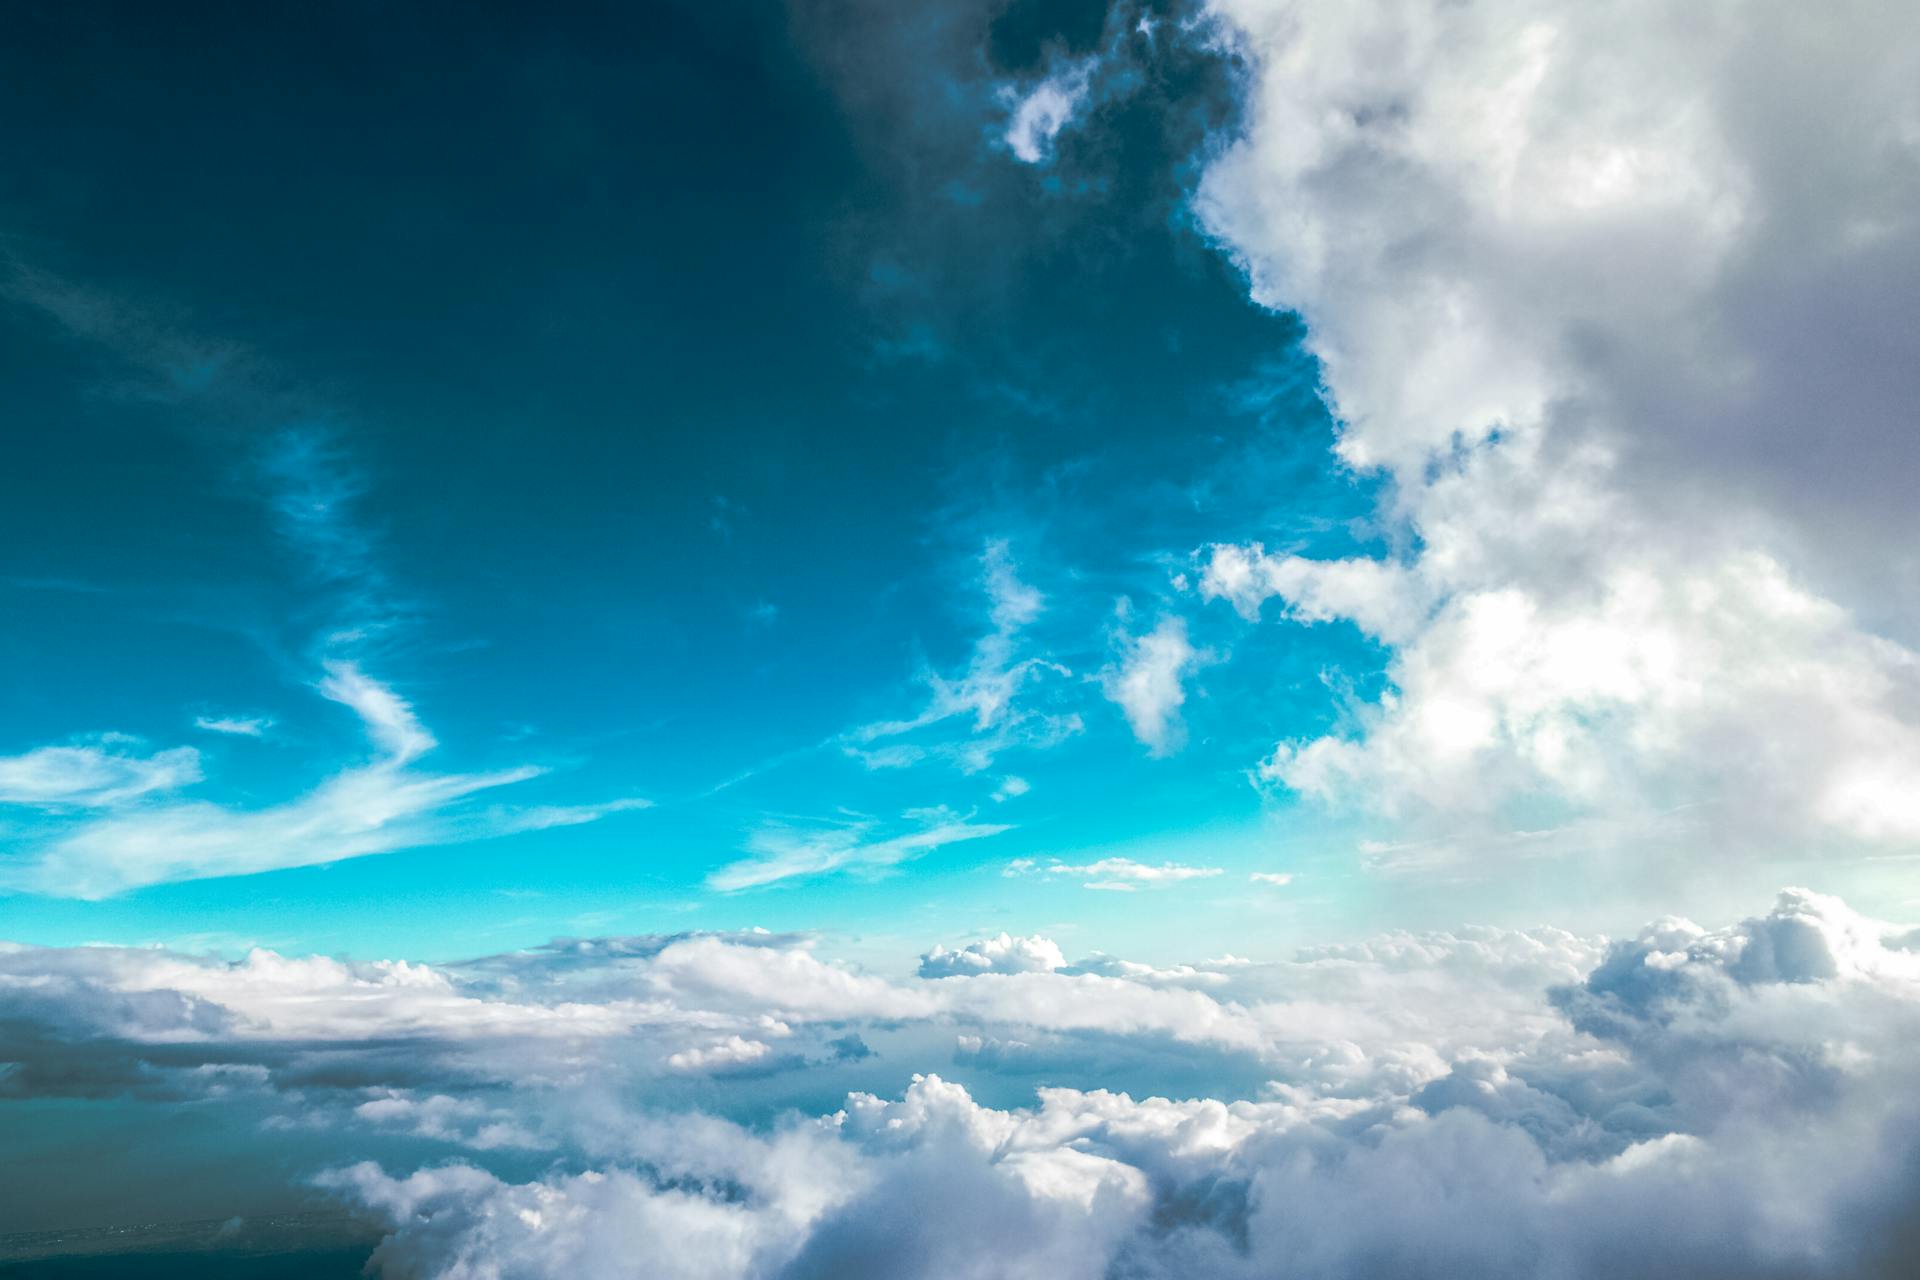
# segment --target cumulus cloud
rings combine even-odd
[[[582,939],[451,968],[254,954],[233,963],[148,949],[0,947],[0,1022],[8,1049],[0,1094],[228,1099],[257,1142],[296,1126],[342,1153],[320,1182],[383,1225],[386,1274],[687,1275],[1270,1275],[1306,1260],[1330,1277],[1441,1269],[1483,1275],[1899,1275],[1906,1222],[1920,1196],[1920,1116],[1908,1089],[1907,1050],[1920,1030],[1920,954],[1901,945],[1911,928],[1872,920],[1821,894],[1789,889],[1770,912],[1713,930],[1670,918],[1611,943],[1547,929],[1385,935],[1269,963],[1221,962],[1163,970],[1116,961],[1058,967],[1045,940],[1005,938],[929,954],[938,978],[893,981],[815,956],[803,940],[768,934]],[[784,1073],[855,1072],[843,1107],[765,1119],[764,1091]],[[944,1054],[974,1085],[910,1071],[868,1040]],[[398,1134],[439,1151],[396,1168],[360,1159],[363,1142]],[[1172,1062],[1230,1092],[1173,1094],[1135,1087]],[[997,1075],[1060,1077],[1023,1102],[981,1100]],[[722,1115],[694,1114],[665,1100],[690,1080]],[[545,1175],[494,1155],[548,1152]]]
[[[1296,791],[1430,821],[1500,817],[1544,803],[1590,812],[1700,806],[1703,820],[1755,844],[1793,840],[1909,841],[1920,832],[1920,805],[1904,782],[1920,764],[1920,700],[1914,506],[1893,476],[1913,473],[1920,247],[1920,45],[1899,5],[1864,3],[1816,18],[1787,6],[1709,6],[1365,5],[1220,0],[1211,11],[1252,72],[1244,134],[1210,163],[1195,202],[1205,224],[1246,271],[1257,301],[1302,315],[1341,429],[1340,460],[1388,481],[1384,519],[1399,551],[1382,558],[1316,559],[1250,544],[1211,549],[1200,586],[1251,618],[1269,598],[1300,624],[1347,620],[1392,647],[1388,691],[1327,736],[1282,743],[1264,773]]]
[[[323,1175],[321,1183],[371,1213],[390,1233],[375,1261],[396,1274],[614,1275],[644,1259],[650,1274],[802,1277],[832,1275],[1269,1275],[1304,1267],[1329,1278],[1383,1274],[1896,1276],[1904,1265],[1904,1221],[1920,1193],[1920,1116],[1906,1094],[1902,1048],[1920,1021],[1920,971],[1912,954],[1886,944],[1893,931],[1819,895],[1789,890],[1772,913],[1714,932],[1667,920],[1610,947],[1584,976],[1532,997],[1563,1012],[1572,1025],[1509,1016],[1494,1043],[1391,1050],[1377,1031],[1347,1043],[1354,1056],[1382,1059],[1365,1073],[1341,1074],[1337,1038],[1323,1040],[1321,1074],[1274,1082],[1263,1099],[1171,1099],[1096,1088],[1043,1087],[1031,1107],[994,1108],[954,1081],[920,1074],[896,1097],[855,1091],[839,1111],[751,1130],[723,1121],[640,1120],[599,1130],[600,1163],[527,1181],[511,1181],[470,1161],[396,1172],[359,1162]],[[1493,966],[1559,950],[1545,975],[1583,952],[1548,933],[1481,936],[1476,947],[1409,935],[1303,957],[1293,980],[1360,968],[1405,990],[1401,1007],[1462,999]],[[955,1062],[1015,1070],[1041,1052],[1031,1041],[970,1033],[958,1036]],[[938,986],[1026,981],[1031,976],[946,978]]]
[[[1102,675],[1102,688],[1109,699],[1121,707],[1136,738],[1156,756],[1168,755],[1180,747],[1185,730],[1178,713],[1185,700],[1184,680],[1201,657],[1189,641],[1185,620],[1172,616],[1162,619],[1150,633],[1122,639],[1120,659]]]
[[[917,974],[924,979],[987,973],[1050,972],[1064,967],[1065,959],[1056,942],[1041,936],[1015,937],[1004,932],[953,950],[939,945],[921,956]]]

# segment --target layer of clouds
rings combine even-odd
[[[1491,1276],[1897,1275],[1905,1264],[1905,1219],[1920,1191],[1920,1118],[1903,1088],[1903,1045],[1920,1027],[1920,956],[1886,945],[1890,931],[1821,896],[1794,890],[1769,915],[1713,932],[1669,920],[1610,947],[1584,977],[1556,986],[1550,998],[1572,1025],[1488,1049],[1453,1049],[1316,1086],[1276,1081],[1265,1099],[1171,1101],[1097,1089],[1043,1088],[1032,1107],[988,1107],[955,1082],[924,1074],[895,1097],[854,1092],[839,1111],[751,1131],[721,1124],[663,1159],[657,1129],[605,1164],[519,1183],[465,1164],[394,1174],[363,1162],[325,1176],[393,1229],[377,1260],[394,1274],[461,1274],[464,1267],[533,1276],[617,1274],[643,1257],[652,1274],[697,1276],[933,1275],[1076,1276],[1473,1274]],[[1579,945],[1545,934],[1523,941],[1484,937],[1485,950],[1405,937],[1303,959],[1308,966],[1357,965],[1435,994],[1448,966],[1480,972],[1558,941],[1569,959]]]
[[[1920,835],[1920,801],[1907,781],[1920,766],[1920,557],[1907,479],[1920,468],[1911,410],[1920,386],[1920,30],[1908,5],[1858,2],[1816,14],[1787,5],[1347,4],[1218,0],[1216,36],[1247,60],[1250,97],[1243,136],[1210,163],[1195,202],[1205,225],[1246,270],[1257,301],[1302,315],[1341,429],[1343,464],[1387,479],[1390,556],[1325,560],[1244,544],[1209,551],[1201,590],[1254,617],[1270,598],[1298,623],[1350,622],[1392,648],[1387,694],[1356,706],[1337,732],[1281,744],[1263,772],[1292,790],[1429,824],[1510,823],[1526,812],[1660,813],[1686,805],[1730,843],[1909,842]]]
[[[386,1229],[376,1267],[391,1276],[652,1274],[695,1276],[1465,1274],[1497,1276],[1899,1275],[1920,1183],[1920,1119],[1907,1086],[1907,1050],[1920,1030],[1920,963],[1908,928],[1865,919],[1834,898],[1792,889],[1767,913],[1715,930],[1668,918],[1613,943],[1542,929],[1387,935],[1269,963],[1221,961],[1166,970],[1102,959],[1061,966],[1046,939],[997,938],[927,954],[931,976],[891,979],[818,958],[803,939],[765,934],[586,939],[447,968],[254,954],[234,963],[131,948],[0,948],[0,1016],[8,1049],[0,1090],[11,1097],[131,1095],[163,1102],[215,1098],[265,1131],[329,1135],[339,1158],[311,1175]],[[819,1076],[850,1090],[838,1107],[763,1109],[768,1088]],[[1246,1080],[1234,1093],[1157,1090],[1150,1073],[1171,1058],[1211,1081]],[[407,1165],[359,1156],[401,1136],[422,1145]],[[1024,1099],[995,1082],[1047,1079]],[[671,1100],[699,1080],[702,1112]]]

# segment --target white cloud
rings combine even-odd
[[[1180,747],[1185,731],[1178,713],[1185,700],[1184,679],[1200,659],[1189,641],[1185,620],[1172,616],[1162,619],[1152,632],[1123,640],[1120,660],[1103,674],[1102,687],[1107,697],[1121,707],[1136,737],[1156,756],[1168,755]]]
[[[850,870],[881,871],[950,844],[993,836],[1012,828],[1005,824],[977,823],[941,808],[908,816],[919,820],[917,829],[884,838],[873,838],[874,823],[864,819],[834,827],[801,829],[782,824],[762,827],[747,842],[752,856],[718,868],[707,877],[708,886],[723,891],[734,891],[801,877],[813,877]]]
[[[1017,158],[1026,164],[1041,164],[1050,158],[1054,140],[1086,102],[1094,62],[1090,60],[1071,65],[1055,72],[1024,93],[1008,92],[1013,109],[1003,139]]]
[[[918,972],[921,978],[935,978],[986,973],[1050,972],[1065,966],[1065,959],[1056,942],[1041,936],[1015,937],[1004,932],[954,950],[938,945],[921,956]]]
[[[1276,887],[1285,887],[1291,884],[1294,878],[1291,873],[1254,872],[1250,874],[1249,879],[1251,883],[1264,884]]]
[[[271,717],[222,716],[200,715],[195,718],[194,726],[204,731],[228,735],[258,738],[264,736],[268,729],[272,728],[275,722]]]
[[[1361,558],[1314,560],[1296,556],[1271,556],[1257,542],[1247,547],[1213,546],[1198,586],[1204,599],[1227,599],[1246,619],[1256,619],[1265,600],[1279,598],[1286,602],[1288,617],[1307,624],[1348,618],[1371,636],[1394,643],[1416,635],[1427,611],[1418,588],[1408,584],[1406,571],[1386,562]]]
[[[764,935],[582,940],[450,968],[252,954],[236,964],[149,949],[0,947],[0,1005],[12,1062],[0,1094],[223,1098],[238,1157],[292,1125],[341,1154],[324,1184],[387,1222],[380,1265],[428,1274],[622,1275],[643,1258],[650,1274],[821,1274],[1270,1275],[1310,1260],[1317,1275],[1354,1277],[1439,1264],[1472,1275],[1897,1274],[1920,1143],[1907,1051],[1920,1031],[1920,954],[1901,946],[1910,929],[1864,918],[1832,897],[1790,889],[1767,914],[1714,930],[1667,918],[1610,945],[1548,929],[1387,935],[1271,963],[1217,962],[1165,971],[1123,963],[1006,972],[1003,958],[1046,950],[1043,939],[987,939],[973,950],[988,962],[932,981],[890,981],[822,960],[794,939]],[[864,1081],[835,1113],[746,1126],[668,1105],[655,1090],[697,1076],[702,1104],[761,1116],[764,1075],[830,1061]],[[916,1043],[985,1079],[1043,1072],[1053,1081],[1023,1106],[982,1104],[976,1089],[912,1071]],[[357,1160],[369,1135],[403,1133],[465,1151],[391,1173]],[[1169,1097],[1123,1087],[1170,1067],[1190,1078],[1242,1082],[1213,1096]],[[474,1164],[496,1151],[540,1151],[551,1173],[518,1182]],[[885,1043],[879,1054],[834,1055],[850,1024]]]
[[[1149,864],[1122,857],[1109,857],[1082,864],[1072,864],[1056,859],[1044,863],[1031,859],[1018,859],[1008,865],[1005,874],[1014,875],[1030,873],[1087,880],[1086,888],[1127,891],[1142,885],[1157,885],[1220,876],[1222,868],[1194,866],[1171,862]]]
[[[987,600],[989,629],[975,644],[966,669],[954,677],[927,670],[922,677],[932,694],[925,708],[914,717],[865,724],[846,735],[845,750],[872,769],[908,767],[930,757],[944,759],[970,774],[989,768],[998,754],[1014,747],[1048,748],[1078,733],[1082,726],[1078,714],[1045,711],[1020,697],[1047,677],[1071,675],[1066,668],[1044,657],[1022,655],[1022,635],[1045,611],[1045,596],[1020,578],[1006,540],[989,540],[980,558],[981,584]],[[911,735],[921,741],[869,745]],[[965,730],[956,736],[950,729],[955,720],[965,720]],[[949,730],[943,738],[931,732],[944,727]]]
[[[1920,834],[1920,793],[1902,782],[1920,768],[1920,522],[1904,481],[1920,464],[1909,408],[1920,391],[1920,43],[1885,36],[1900,26],[1899,5],[1867,3],[1822,19],[1789,7],[1535,4],[1377,5],[1220,0],[1213,10],[1253,68],[1245,136],[1211,163],[1196,202],[1205,223],[1247,271],[1259,302],[1300,312],[1339,419],[1341,460],[1389,481],[1385,518],[1403,552],[1385,558],[1318,561],[1250,546],[1213,548],[1201,589],[1251,616],[1276,595],[1297,622],[1347,619],[1393,646],[1389,694],[1359,709],[1344,732],[1280,746],[1266,775],[1299,791],[1435,823],[1500,818],[1541,803],[1616,814],[1689,806],[1728,843],[1754,848],[1827,840],[1910,841]]]
[[[537,777],[542,771],[530,765],[477,774],[427,774],[408,767],[437,744],[404,699],[348,662],[329,661],[319,691],[355,711],[380,754],[373,762],[342,770],[295,800],[259,809],[240,809],[203,801],[149,802],[93,818],[47,837],[11,874],[12,886],[40,893],[85,898],[105,897],[144,885],[313,865],[428,844],[485,838],[520,831],[592,821],[609,813],[645,807],[645,800],[625,799],[600,804],[465,811],[459,803],[474,794]],[[71,769],[64,775],[70,788],[91,776],[91,789],[73,793],[120,800],[198,777],[197,755],[184,748],[142,760],[101,755],[99,760],[55,757],[70,765],[87,764],[90,774]],[[36,772],[44,791],[54,774]]]
[[[1255,969],[1326,998],[1320,1009],[1298,997],[1266,1025],[1280,1075],[1261,1098],[1165,1098],[1097,1088],[1043,1087],[1029,1107],[988,1107],[960,1084],[922,1073],[891,1097],[854,1091],[837,1113],[751,1130],[710,1118],[598,1111],[577,1138],[586,1160],[518,1184],[464,1163],[393,1173],[363,1162],[327,1174],[323,1184],[381,1218],[391,1232],[378,1260],[389,1268],[544,1276],[622,1275],[643,1257],[651,1275],[1264,1276],[1304,1267],[1333,1279],[1436,1269],[1492,1277],[1789,1273],[1831,1277],[1900,1274],[1920,1143],[1920,1114],[1909,1099],[1905,1048],[1920,1029],[1920,957],[1888,944],[1893,931],[1819,895],[1790,890],[1770,914],[1716,931],[1665,920],[1601,953],[1555,933],[1396,936]],[[1100,1003],[1092,992],[1128,990],[1205,1005],[1207,997],[1110,979],[1035,973],[949,978],[928,987],[962,993],[1059,992],[1020,1037],[968,1032],[949,1042],[968,1069],[1027,1071],[1059,1059],[1049,1039]],[[1400,1039],[1419,1027],[1460,1032],[1475,1023],[1487,1039]],[[1533,982],[1559,981],[1550,1002]]]
[[[388,687],[365,676],[354,663],[331,660],[324,663],[326,674],[318,690],[326,697],[349,707],[360,717],[369,735],[395,765],[405,764],[436,747],[437,741],[420,723],[410,704]]]
[[[666,1060],[669,1069],[688,1074],[710,1074],[759,1064],[771,1056],[772,1048],[763,1041],[749,1039],[739,1035],[731,1035],[721,1040],[672,1053]]]
[[[1002,779],[1000,784],[993,793],[993,799],[998,803],[1027,794],[1031,789],[1031,785],[1025,778],[1009,775]]]
[[[136,740],[119,735],[105,735],[88,745],[43,747],[10,757],[0,757],[0,803],[59,809],[115,806],[129,802],[151,793],[174,790],[202,779],[200,756],[193,748],[173,748],[142,755],[135,750]]]

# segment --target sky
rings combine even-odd
[[[314,1264],[400,1277],[948,1275],[1897,1275],[1920,1187],[1920,1123],[1898,1068],[1920,1025],[1920,431],[1920,26],[1908,6],[1283,0],[418,6],[344,2],[304,7],[17,4],[0,19],[0,1132],[0,1270],[97,1248],[17,1234],[172,1221],[195,1250],[291,1249],[287,1213],[338,1235]]]

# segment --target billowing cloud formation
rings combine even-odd
[[[786,1121],[767,1134],[720,1126],[664,1156],[657,1131],[604,1167],[517,1184],[463,1165],[396,1176],[362,1163],[326,1178],[394,1227],[380,1260],[398,1274],[459,1275],[467,1267],[533,1276],[616,1274],[642,1257],[653,1274],[696,1276],[952,1275],[1075,1276],[1476,1274],[1481,1275],[1897,1275],[1908,1244],[1900,1225],[1919,1192],[1920,1117],[1904,1095],[1901,1045],[1920,1028],[1920,957],[1885,945],[1886,932],[1833,900],[1793,891],[1771,915],[1712,933],[1671,921],[1611,948],[1588,976],[1553,993],[1577,1030],[1361,1077],[1358,1089],[1275,1084],[1267,1101],[1143,1100],[1107,1090],[1043,1089],[1034,1108],[996,1110],[940,1077],[920,1076],[896,1101],[856,1092],[835,1115]],[[1442,956],[1387,939],[1380,954],[1424,986]]]
[[[1390,482],[1388,522],[1405,552],[1390,559],[1313,559],[1238,545],[1211,551],[1202,588],[1250,615],[1274,596],[1302,623],[1346,619],[1392,647],[1389,693],[1358,708],[1345,731],[1280,746],[1264,771],[1293,790],[1436,820],[1549,804],[1618,813],[1693,805],[1713,823],[1749,837],[1909,840],[1920,834],[1920,673],[1915,512],[1905,482],[1920,466],[1912,420],[1920,360],[1920,44],[1907,6],[1867,2],[1815,14],[1784,5],[1350,4],[1219,0],[1212,11],[1253,69],[1244,136],[1210,166],[1196,200],[1204,222],[1245,268],[1258,301],[1302,314],[1342,428],[1339,457]]]
[[[316,1177],[391,1232],[377,1259],[387,1276],[604,1276],[1077,1275],[1470,1274],[1492,1276],[1901,1275],[1920,1183],[1920,1116],[1907,1087],[1907,1050],[1920,1030],[1920,958],[1903,933],[1820,895],[1793,889],[1766,915],[1713,931],[1670,918],[1609,946],[1550,930],[1389,935],[1272,964],[1225,964],[1114,977],[998,964],[1031,939],[979,944],[993,959],[929,980],[890,981],[818,959],[797,939],[761,934],[582,940],[445,969],[255,955],[233,964],[144,950],[0,949],[0,1015],[12,1064],[0,1076],[9,1097],[70,1093],[210,1098],[281,1109],[266,1125],[333,1132],[342,1158]],[[750,1112],[781,1076],[826,1072],[854,1084],[842,1108],[751,1124],[666,1105],[675,1079],[703,1077],[708,1105]],[[1170,1054],[1209,1079],[1247,1081],[1222,1097],[1143,1089]],[[956,1078],[905,1074],[889,1047],[956,1041]],[[438,1146],[410,1170],[357,1158],[355,1147],[398,1132]],[[1035,1071],[1083,1082],[992,1105],[980,1094]],[[549,1151],[551,1173],[513,1176],[493,1155]],[[847,1053],[850,1023],[883,1048]]]
[[[972,943],[956,950],[937,945],[921,957],[918,972],[923,979],[986,973],[1050,972],[1064,967],[1065,959],[1057,944],[1050,939],[1036,935],[1031,937],[1015,937],[1003,932],[996,936]]]

